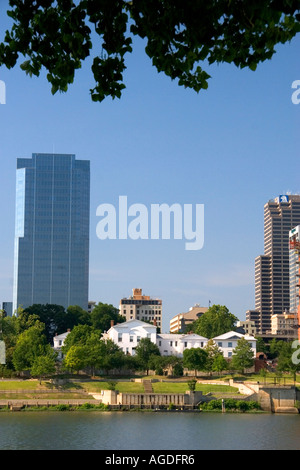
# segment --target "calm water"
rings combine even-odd
[[[135,412],[131,413],[105,412],[0,412],[0,449],[5,450],[147,450],[246,450],[250,449],[257,450],[263,449],[270,450],[300,450],[300,415],[274,415],[270,414],[262,415],[234,414],[182,413],[159,413]]]

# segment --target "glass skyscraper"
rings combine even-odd
[[[25,308],[34,304],[58,304],[66,308],[71,305],[77,305],[88,309],[89,246],[90,180],[90,162],[86,160],[76,160],[75,155],[53,154],[32,154],[32,158],[17,158],[16,191],[15,250],[14,268],[13,311],[20,307]]]
[[[256,319],[256,325],[258,332],[264,334],[271,330],[271,319],[272,315],[281,315],[285,311],[289,312],[290,306],[289,259],[289,231],[300,223],[300,195],[281,195],[265,204],[264,209],[264,255],[258,256],[255,260],[255,311],[246,318],[250,320]]]

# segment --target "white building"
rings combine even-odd
[[[150,324],[139,320],[134,319],[118,324],[112,325],[108,331],[103,334],[102,339],[105,340],[110,339],[126,354],[135,355],[135,350],[142,338],[149,338],[151,342],[157,345],[162,356],[168,356],[173,355],[179,357],[183,357],[183,353],[185,349],[198,348],[203,348],[207,345],[208,339],[202,336],[193,333],[189,334],[157,334],[156,326]],[[256,339],[250,335],[245,335],[231,331],[213,339],[226,359],[232,357],[233,352],[236,347],[239,340],[243,337],[250,342],[254,355],[256,355]],[[54,349],[59,353],[69,332],[70,331],[54,337]]]
[[[251,347],[255,358],[256,354],[256,339],[252,336],[246,334],[246,335],[241,334],[234,331],[229,332],[224,334],[217,337],[213,338],[214,341],[219,348],[225,358],[232,358],[233,352],[237,345],[239,340],[243,337],[250,342]]]
[[[183,352],[185,349],[196,348],[204,348],[208,342],[207,338],[194,334],[157,334],[157,345],[159,348],[161,355],[166,356],[175,355],[173,356],[183,357]]]
[[[70,332],[70,330],[68,330],[68,331],[59,335],[55,335],[53,339],[54,348],[53,346],[53,348],[56,353],[57,351],[58,356],[58,360],[61,360],[62,358],[62,354],[61,349],[64,344],[66,338]]]
[[[149,338],[155,345],[157,335],[156,330],[156,326],[143,322],[139,320],[134,319],[126,322],[115,325],[112,326],[107,332],[103,334],[103,339],[110,339],[122,349],[125,354],[135,355],[135,350],[139,343],[142,338]]]

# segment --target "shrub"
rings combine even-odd
[[[230,398],[224,400],[225,410],[246,412],[244,411],[256,410],[260,409],[260,404],[254,401],[237,400]],[[204,402],[200,404],[200,409],[205,410],[215,411],[222,410],[222,400],[212,400],[208,402]]]

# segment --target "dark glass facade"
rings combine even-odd
[[[13,308],[26,307],[36,303],[61,305],[66,308],[71,305],[78,305],[85,309],[88,308],[89,246],[90,182],[90,162],[86,160],[76,160],[75,155],[53,154],[33,154],[31,159],[23,158],[17,158],[15,245]]]

